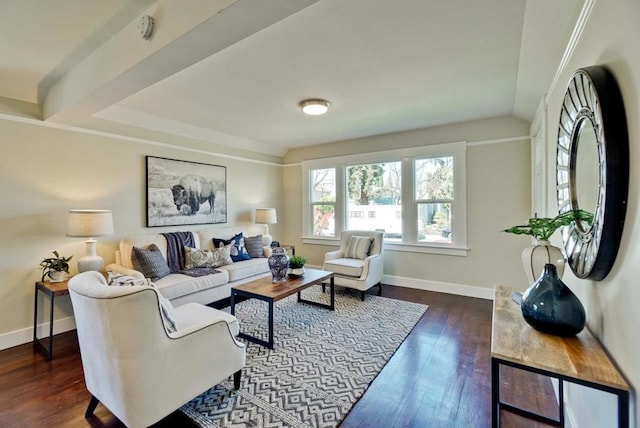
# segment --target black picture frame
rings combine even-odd
[[[227,210],[226,187],[227,179],[225,166],[150,156],[146,156],[146,189],[147,227],[159,227],[166,226],[227,223]]]

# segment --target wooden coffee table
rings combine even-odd
[[[284,283],[272,283],[272,277],[270,276],[259,279],[231,288],[231,314],[235,316],[235,301],[237,296],[262,300],[268,302],[268,318],[269,340],[265,341],[256,337],[240,332],[239,337],[272,349],[274,348],[274,339],[273,314],[274,302],[278,301],[295,293],[299,294],[298,295],[297,301],[325,308],[331,310],[335,310],[335,290],[333,272],[314,269],[305,269],[304,276],[293,278],[288,278]],[[301,291],[314,285],[319,285],[327,281],[328,279],[330,283],[330,304],[326,304],[318,302],[306,300],[301,297]]]

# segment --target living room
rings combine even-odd
[[[0,127],[3,137],[4,155],[0,161],[2,211],[0,279],[0,349],[5,350],[32,341],[34,282],[41,278],[37,263],[55,250],[76,260],[85,255],[85,240],[64,236],[68,210],[76,208],[112,209],[115,234],[98,239],[97,253],[112,264],[121,237],[157,231],[147,228],[145,156],[200,162],[226,167],[227,223],[213,227],[239,226],[258,233],[263,229],[254,220],[256,207],[276,207],[279,221],[269,226],[275,240],[296,246],[296,253],[306,256],[310,265],[321,266],[325,253],[337,247],[337,241],[321,243],[305,234],[304,209],[305,162],[331,158],[367,156],[373,153],[465,142],[466,205],[466,240],[462,255],[417,251],[408,246],[386,248],[383,283],[387,286],[491,300],[495,284],[510,285],[522,291],[528,286],[519,256],[529,240],[499,232],[504,228],[523,222],[534,213],[531,188],[537,186],[531,143],[540,116],[546,121],[542,139],[546,153],[545,214],[552,216],[557,209],[554,166],[558,119],[567,83],[575,69],[596,64],[606,64],[616,77],[624,99],[629,133],[630,157],[629,197],[621,246],[612,271],[603,281],[580,280],[567,270],[563,278],[585,306],[589,328],[598,337],[632,387],[640,382],[640,349],[634,340],[634,328],[640,320],[635,309],[638,248],[633,245],[640,216],[634,190],[638,190],[638,152],[636,148],[640,100],[640,61],[629,41],[640,38],[640,6],[629,0],[591,1],[559,6],[549,0],[528,13],[540,13],[548,26],[560,6],[571,24],[559,34],[563,44],[530,56],[549,54],[552,68],[529,116],[511,111],[490,116],[460,114],[457,120],[375,133],[380,113],[368,122],[372,131],[331,139],[324,136],[310,143],[284,147],[273,144],[252,145],[249,139],[236,138],[220,143],[122,122],[110,122],[119,111],[92,116],[110,105],[92,106],[93,97],[66,108],[63,96],[45,107],[34,85],[31,96],[18,96],[3,90],[0,100]],[[573,411],[575,427],[603,426],[593,423],[616,414],[615,403],[583,388],[569,389],[567,406]],[[56,299],[54,331],[60,333],[75,329],[70,299]],[[315,93],[308,96],[325,96],[333,102],[327,116],[311,119],[326,119],[341,113],[340,97]],[[9,88],[19,88],[17,77],[0,73],[0,80]],[[637,426],[638,405],[634,396],[630,404],[632,426]],[[148,1],[137,9],[137,16],[160,5]],[[156,15],[158,38],[145,43],[161,42],[162,17]],[[459,82],[465,90],[492,82]],[[115,77],[107,87],[115,93],[122,88]],[[314,122],[310,127],[319,132],[328,123]],[[522,11],[533,6],[530,1],[517,2]],[[81,91],[82,87],[66,87],[57,90]],[[73,116],[85,107],[89,116]],[[560,233],[551,239],[561,247]],[[438,100],[443,109],[450,108],[443,99]],[[180,227],[168,227],[161,231],[177,231]],[[51,76],[70,71],[59,69]],[[72,262],[72,274],[78,271]]]

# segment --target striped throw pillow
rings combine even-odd
[[[345,253],[345,258],[351,258],[364,260],[369,254],[370,249],[373,239],[369,237],[363,236],[351,236],[348,243]]]
[[[251,237],[244,237],[244,241],[247,251],[251,258],[259,258],[264,257],[264,251],[262,243],[262,234]]]

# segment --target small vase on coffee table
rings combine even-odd
[[[286,281],[289,268],[289,258],[284,248],[278,247],[273,249],[271,256],[268,259],[268,264],[272,274],[272,283],[281,283]]]

